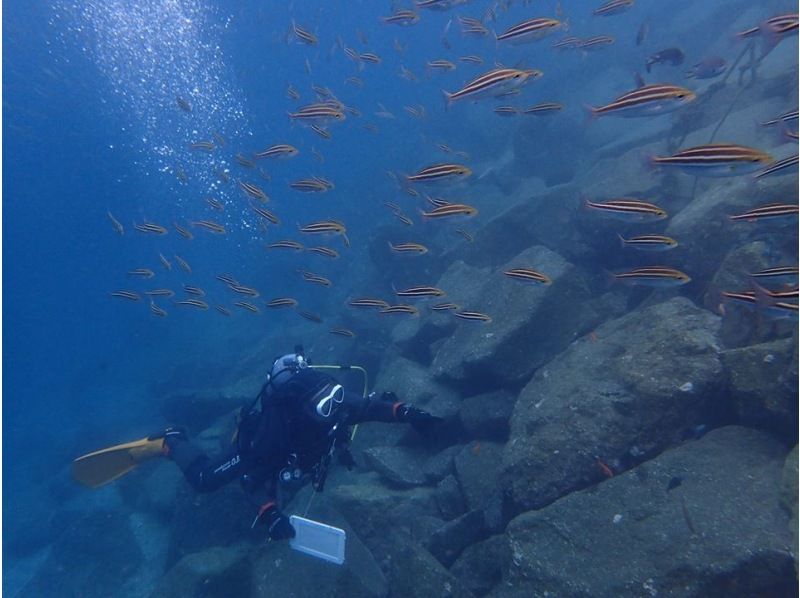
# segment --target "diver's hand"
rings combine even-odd
[[[257,522],[267,526],[268,534],[271,540],[281,540],[294,538],[296,533],[288,518],[279,510],[273,501],[262,506],[253,523],[253,528]]]
[[[397,408],[397,417],[398,421],[409,423],[415,430],[424,435],[431,431],[436,426],[444,421],[444,419],[410,405],[402,404]]]

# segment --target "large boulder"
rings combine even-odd
[[[163,576],[149,598],[193,598],[197,596],[212,598],[221,598],[238,595],[243,596],[250,594],[251,582],[251,566],[248,556],[250,548],[246,546],[211,547],[199,552],[188,554],[182,558]]]
[[[364,450],[363,456],[368,467],[381,475],[389,484],[399,487],[412,487],[426,484],[427,480],[422,468],[424,458],[417,452],[408,447],[374,447]]]
[[[789,338],[725,351],[721,355],[728,377],[730,394],[741,423],[774,431],[790,442],[797,442],[798,396],[798,363],[797,340]]]
[[[22,597],[60,596],[105,597],[120,594],[120,589],[139,575],[145,559],[130,526],[128,514],[122,511],[98,510],[74,519],[53,544],[47,558],[32,578],[22,589],[18,595]],[[61,513],[62,518],[70,519],[69,513]]]
[[[798,447],[796,444],[787,457],[784,464],[782,475],[780,503],[790,516],[789,523],[789,528],[791,535],[791,549],[793,557],[795,561],[795,569],[797,569],[798,555]]]
[[[779,505],[781,472],[786,451],[781,444],[760,431],[732,426],[713,431],[700,440],[684,444],[628,472],[605,481],[593,490],[573,493],[543,509],[522,514],[510,522],[506,531],[512,558],[507,561],[503,581],[491,595],[497,598],[540,596],[719,596],[734,597],[795,595],[797,582],[792,565],[788,515]]]
[[[466,588],[478,596],[486,595],[501,580],[503,567],[510,559],[510,552],[506,536],[498,534],[467,547],[449,569]]]
[[[600,479],[607,464],[624,468],[625,461],[655,454],[674,444],[687,430],[720,416],[724,378],[718,345],[719,317],[696,306],[685,298],[677,297],[605,323],[592,335],[578,341],[540,370],[521,392],[515,406],[509,442],[505,446],[500,481],[510,512],[541,508],[563,495]]]
[[[473,438],[503,441],[507,440],[510,428],[509,421],[513,411],[516,396],[504,390],[499,390],[489,393],[469,397],[462,401],[459,413],[461,424],[468,435]]]
[[[390,575],[393,595],[400,596],[413,596],[421,598],[467,598],[473,595],[461,583],[458,579],[454,576],[426,550],[418,544],[412,542],[399,547],[397,553],[392,560]]]
[[[529,379],[535,370],[564,348],[578,335],[586,332],[597,322],[597,315],[591,307],[588,287],[581,272],[557,254],[542,246],[526,249],[484,280],[479,300],[463,305],[458,297],[451,298],[465,309],[487,313],[494,318],[490,323],[463,321],[438,349],[431,368],[435,378],[457,385],[470,395],[502,386],[509,387],[519,386]],[[523,267],[539,270],[552,279],[552,285],[540,285],[520,282],[503,275],[504,270]]]

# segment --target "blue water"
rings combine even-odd
[[[546,74],[509,103],[522,106],[550,100],[564,103],[565,111],[542,123],[540,145],[551,153],[532,162],[519,155],[519,175],[544,177],[576,157],[570,143],[589,144],[625,132],[628,121],[605,122],[587,134],[583,105],[599,105],[632,88],[647,53],[678,44],[687,56],[683,67],[657,67],[676,76],[705,55],[722,53],[730,62],[740,50],[726,41],[737,26],[793,9],[785,0],[696,2],[640,0],[634,9],[612,18],[593,17],[585,1],[514,2],[488,26],[500,30],[530,16],[555,16],[558,3],[569,22],[568,36],[613,35],[614,46],[585,56],[577,51],[556,52],[549,47],[561,34],[531,45],[498,48],[494,41],[462,38],[455,14],[481,17],[491,3],[477,1],[447,12],[425,12],[415,27],[396,27],[379,22],[393,9],[388,1],[224,2],[155,0],[91,2],[56,0],[52,2],[8,2],[4,4],[3,115],[3,317],[4,513],[31,503],[44,490],[43,479],[63,478],[72,457],[115,439],[129,439],[164,424],[152,385],[180,376],[181,366],[197,360],[226,372],[259,348],[265,360],[299,342],[332,351],[321,359],[346,354],[348,340],[331,339],[331,326],[353,326],[342,300],[353,295],[390,296],[393,285],[430,284],[424,260],[408,266],[370,248],[377,231],[400,226],[383,203],[395,201],[417,222],[406,240],[424,240],[441,251],[454,247],[457,237],[419,224],[420,200],[404,195],[387,172],[409,173],[452,156],[436,149],[437,142],[465,152],[476,176],[490,171],[506,152],[518,120],[499,118],[491,109],[502,102],[457,105],[445,112],[442,90],[453,91],[496,63],[540,69]],[[286,111],[316,100],[311,84],[330,88],[341,102],[362,112],[330,127],[330,141],[287,119]],[[138,304],[108,296],[111,291],[170,287],[183,299],[182,284],[204,287],[211,310],[198,312],[159,300],[168,317],[152,316],[146,296]],[[258,152],[275,143],[291,143],[301,151],[293,160],[260,162],[272,181],[236,163],[234,154]],[[255,182],[272,197],[266,207],[278,215],[282,224],[262,232],[238,181]],[[223,272],[260,291],[260,316],[230,306],[236,298],[214,277]],[[337,260],[264,249],[265,243],[285,238],[332,247],[343,255]],[[351,248],[338,237],[309,239],[297,232],[298,224],[332,218],[346,222]],[[294,313],[268,311],[262,301],[288,295],[325,319],[323,326],[303,321]],[[228,232],[220,237],[195,228],[193,241],[182,239],[171,225],[208,218],[224,224]],[[287,182],[316,175],[335,182],[335,190],[309,196],[289,189]],[[503,209],[503,196],[474,197],[462,186],[453,198],[477,205],[486,219]],[[348,47],[379,54],[383,63],[358,69],[339,48],[338,37]],[[286,39],[292,20],[318,35],[320,44],[310,47]],[[457,70],[427,78],[424,63],[441,57],[457,62]],[[295,269],[307,268],[335,281],[331,290],[304,283]],[[146,220],[164,225],[170,233],[160,238],[136,232],[133,225]],[[189,150],[190,143],[211,139],[216,132],[226,143],[209,154]],[[394,320],[366,326],[366,337],[386,340]],[[706,36],[680,37],[682,23],[706,21]],[[150,281],[125,276],[133,268],[151,268],[157,275]],[[634,41],[644,19],[650,20],[650,35],[641,48]],[[458,63],[456,59],[471,53],[485,58],[483,67]],[[403,106],[424,106],[428,117],[416,120]],[[214,212],[203,200],[210,196],[224,203],[224,213]],[[117,235],[107,215],[109,211],[124,225],[124,236]],[[192,274],[183,273],[173,257],[178,254],[192,266]],[[177,107],[177,95],[192,103],[191,115]],[[289,83],[302,94],[299,103],[286,97]],[[227,319],[212,308],[223,303],[234,313]],[[411,70],[419,81],[400,78],[401,65]],[[191,382],[211,388],[216,374]],[[717,7],[730,6],[730,18],[723,23]],[[172,262],[171,272],[161,267],[159,252]],[[362,88],[344,82],[355,75],[363,80]],[[227,171],[231,181],[222,183],[214,172]],[[395,118],[380,118],[381,103]],[[365,122],[379,127],[376,134],[362,128]],[[312,153],[312,147],[325,157],[321,165]],[[264,353],[264,339],[275,340]]]

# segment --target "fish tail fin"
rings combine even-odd
[[[628,242],[622,235],[618,233],[617,235],[620,242],[621,247],[624,248],[627,246],[627,242]]]
[[[726,299],[721,290],[715,284],[710,284],[708,287],[703,300],[704,305],[711,311],[721,316],[726,316]]]
[[[657,160],[657,156],[653,154],[649,153],[643,153],[641,157],[641,161],[643,169],[647,172],[656,172],[659,167]]]
[[[584,123],[587,127],[593,123],[599,118],[599,114],[596,108],[588,104],[584,104],[583,109],[584,107],[585,119],[585,123]]]
[[[761,56],[762,58],[771,52],[780,41],[780,34],[776,32],[774,28],[770,26],[767,22],[762,22],[759,27],[761,35],[762,45],[762,51]]]
[[[444,105],[445,111],[449,111],[450,108],[452,104],[453,101],[452,96],[454,95],[444,90],[442,90],[443,95],[445,104]]]

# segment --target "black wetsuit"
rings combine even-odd
[[[308,385],[287,383],[279,392],[265,399],[262,389],[260,410],[254,409],[244,414],[236,439],[229,450],[214,458],[208,457],[189,441],[183,441],[171,444],[169,455],[178,465],[193,488],[199,492],[211,492],[238,478],[246,493],[257,506],[278,500],[278,486],[281,473],[301,475],[305,479],[319,473],[318,468],[330,454],[333,443],[342,448],[346,448],[349,426],[367,421],[388,422],[398,421],[398,408],[403,404],[375,397],[364,398],[345,390],[343,401],[330,422],[320,423],[307,418],[297,406],[297,393]],[[332,378],[319,372],[307,371],[295,375],[292,382]]]

